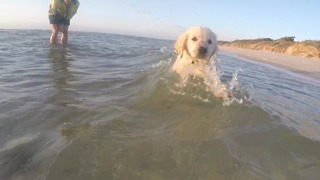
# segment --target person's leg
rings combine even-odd
[[[67,45],[68,41],[68,28],[69,26],[62,25],[60,29],[61,33],[62,33],[61,40],[62,45]]]
[[[50,44],[52,44],[52,45],[57,43],[57,39],[59,31],[60,26],[55,24],[51,24],[52,33],[50,39]]]

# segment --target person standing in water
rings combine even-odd
[[[62,33],[61,40],[61,44],[66,45],[68,41],[68,29],[70,24],[70,20],[76,13],[80,4],[81,3],[77,0],[51,0],[51,2],[49,12],[49,21],[51,25],[52,33],[50,39],[50,44],[56,44],[59,31]]]

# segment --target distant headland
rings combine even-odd
[[[249,39],[237,40],[229,42],[230,41],[219,41],[219,45],[221,46],[225,46],[241,48],[249,49],[254,50],[258,50],[269,51],[277,53],[290,55],[302,57],[307,58],[320,60],[320,41],[311,40],[307,40],[302,42],[296,42],[294,41],[295,37],[291,36],[289,37],[285,37],[278,39],[274,40],[270,38]]]

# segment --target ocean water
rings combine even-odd
[[[169,179],[287,179],[320,179],[320,81],[268,65],[259,63],[230,54],[219,52],[216,58],[220,65],[220,78],[225,88],[230,89],[233,93],[232,97],[226,100],[216,98],[209,87],[214,87],[214,80],[204,83],[201,79],[189,78],[182,83],[179,77],[170,70],[176,56],[173,49],[174,41],[161,40],[110,34],[78,32],[71,32],[68,47],[49,45],[50,31],[30,30],[0,30],[0,180],[70,179],[82,180],[97,179],[144,179],[148,180]]]

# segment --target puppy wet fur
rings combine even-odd
[[[183,74],[187,71],[191,75],[203,77],[203,67],[208,63],[210,59],[217,51],[218,47],[216,34],[212,32],[209,28],[205,27],[191,27],[179,37],[175,44],[175,48],[178,56],[172,68],[173,71],[179,74]],[[192,68],[189,67],[192,66]]]
[[[175,44],[175,48],[178,56],[172,68],[172,70],[183,78],[184,78],[190,75],[201,78],[205,78],[206,69],[209,65],[210,59],[217,53],[218,47],[217,37],[216,34],[206,27],[200,27],[191,27],[178,38]],[[215,91],[214,94],[219,97],[224,97],[231,95],[227,92],[221,92]],[[221,84],[220,80],[215,83]]]

